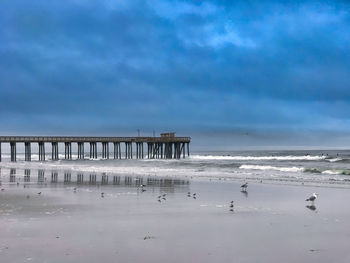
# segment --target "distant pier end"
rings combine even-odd
[[[176,137],[174,133],[161,133],[160,137],[97,137],[65,136],[0,136],[0,162],[2,157],[1,148],[2,143],[10,143],[11,162],[15,162],[17,158],[17,143],[24,143],[24,152],[25,161],[31,161],[32,152],[31,149],[31,144],[36,143],[39,147],[39,160],[44,161],[46,157],[45,148],[46,144],[51,144],[51,160],[59,160],[59,144],[64,144],[64,159],[68,160],[72,159],[72,144],[77,144],[77,159],[85,159],[85,144],[89,145],[89,157],[92,159],[98,159],[98,153],[97,146],[101,145],[101,157],[104,159],[110,159],[110,150],[109,146],[113,144],[113,159],[134,159],[144,159],[146,155],[148,159],[176,159],[185,158],[187,150],[187,156],[190,156],[189,147],[191,137]],[[133,152],[133,144],[136,148],[136,152]],[[145,144],[147,147],[147,156],[144,147]],[[124,152],[122,157],[123,150]]]

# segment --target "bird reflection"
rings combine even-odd
[[[246,190],[242,190],[241,193],[244,194],[245,197],[248,197],[248,192]]]
[[[308,205],[305,207],[313,211],[317,211],[315,210],[317,209],[315,205]]]

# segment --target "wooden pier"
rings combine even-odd
[[[77,144],[78,150],[77,155],[77,159],[84,159],[85,155],[84,147],[85,143],[89,145],[89,156],[92,160],[98,158],[97,144],[101,144],[102,159],[110,159],[110,150],[109,146],[113,144],[113,159],[122,159],[123,156],[126,159],[134,159],[133,149],[133,145],[135,145],[136,149],[135,159],[143,159],[147,157],[149,159],[176,159],[185,158],[187,149],[187,154],[189,157],[189,146],[191,139],[190,137],[176,137],[174,133],[162,133],[160,137],[93,137],[49,136],[0,136],[0,162],[1,160],[1,145],[4,143],[10,143],[11,161],[16,163],[17,155],[17,151],[16,147],[18,143],[24,143],[25,157],[25,161],[31,161],[32,157],[31,144],[36,143],[39,147],[39,161],[45,161],[46,156],[45,148],[46,144],[51,144],[51,160],[59,160],[59,144],[64,144],[64,159],[68,160],[72,160],[72,144]],[[125,144],[125,154],[122,156],[121,144]],[[145,144],[147,147],[147,156],[144,147]]]

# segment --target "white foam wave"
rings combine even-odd
[[[341,174],[340,171],[334,170],[326,170],[321,172],[323,173],[321,174],[325,174],[336,175]]]
[[[299,172],[304,170],[304,168],[300,167],[278,167],[266,165],[242,165],[238,168],[242,169],[253,170],[271,170],[275,171],[290,172]]]
[[[249,161],[268,160],[289,161],[308,160],[312,161],[313,160],[321,160],[326,159],[326,156],[319,156],[318,155],[310,156],[312,155],[296,156],[291,155],[287,156],[232,156],[226,155],[228,156],[221,155],[223,156],[217,155],[193,155],[189,158],[196,160],[230,160]]]
[[[335,175],[350,175],[350,170],[344,169],[335,169],[331,170],[326,170],[322,172],[322,174]]]
[[[336,162],[344,160],[343,159],[338,157],[337,158],[327,159],[329,162]]]

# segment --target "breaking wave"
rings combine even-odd
[[[190,157],[191,159],[206,160],[236,160],[240,161],[269,160],[291,161],[295,161],[308,160],[312,161],[319,160],[323,160],[327,158],[326,156],[317,155],[311,156],[313,155],[293,156],[294,155],[282,156],[243,156],[217,155],[194,155]]]
[[[287,172],[299,172],[304,171],[304,168],[302,167],[278,167],[266,165],[242,165],[238,168],[242,169],[255,170],[269,170]]]
[[[266,165],[242,165],[238,168],[242,169],[253,170],[264,170],[262,171],[268,170],[272,171],[291,172],[297,172],[314,173],[319,174],[338,175],[350,175],[350,169],[331,169],[323,170],[318,168],[314,168],[294,167],[278,167]]]
[[[322,174],[337,175],[350,175],[350,170],[348,169],[335,169],[331,170],[328,170],[322,171]]]
[[[343,159],[338,157],[337,158],[333,158],[327,159],[327,161],[332,162],[336,162],[343,161]]]

